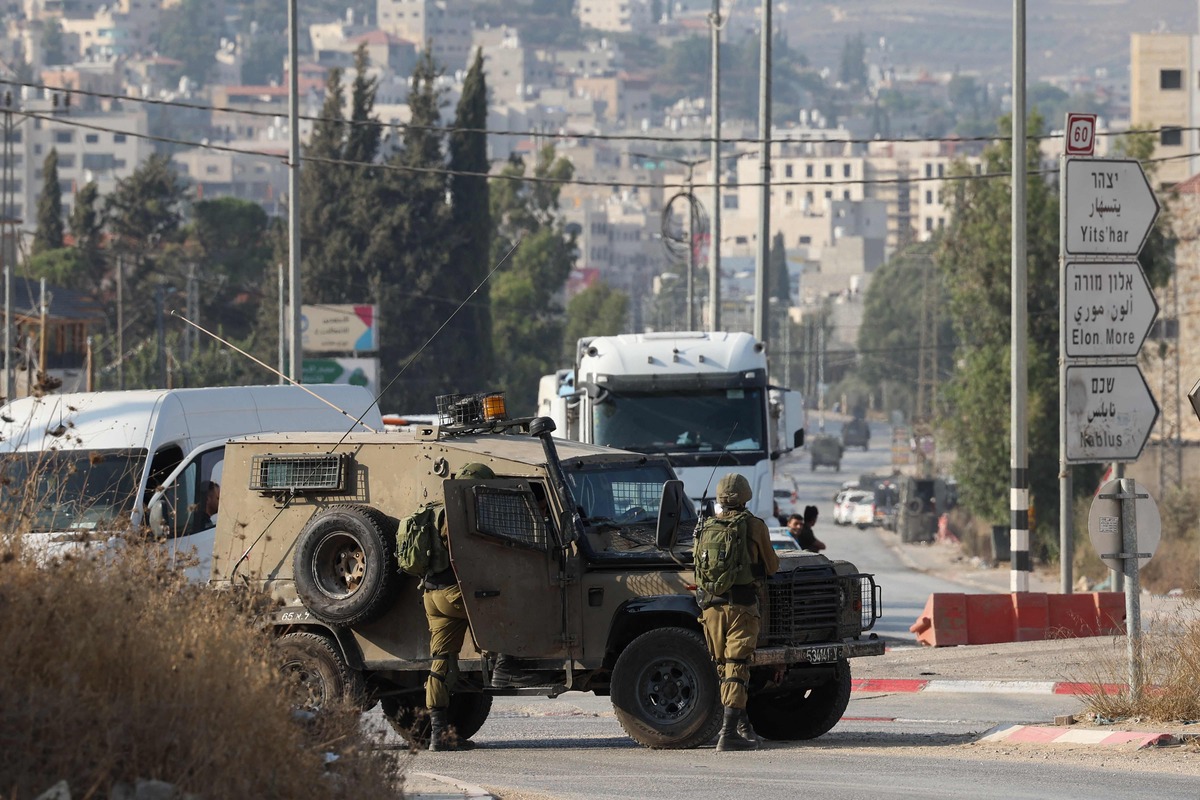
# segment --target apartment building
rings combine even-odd
[[[380,29],[416,44],[419,51],[429,44],[434,59],[451,73],[469,66],[472,56],[472,24],[469,0],[377,0],[377,22]]]
[[[1132,34],[1131,39],[1130,86],[1131,125],[1159,128],[1156,157],[1165,159],[1159,162],[1155,180],[1160,188],[1170,187],[1200,172],[1200,41],[1200,36],[1193,34]]]
[[[28,232],[36,229],[36,205],[42,190],[44,160],[52,149],[57,150],[59,182],[63,195],[63,217],[69,217],[74,203],[74,193],[88,182],[96,182],[102,196],[113,192],[119,180],[129,176],[153,151],[152,145],[144,136],[148,131],[146,113],[140,109],[90,113],[77,107],[65,112],[47,99],[26,101],[20,111],[40,114],[36,119],[17,112],[13,114],[13,180],[2,188],[13,217],[21,221],[20,227]]]
[[[237,153],[224,150],[217,151],[206,148],[195,148],[174,154],[171,159],[179,173],[192,184],[197,200],[231,197],[258,203],[271,215],[280,215],[286,210],[280,203],[285,197],[288,185],[287,148],[286,142],[281,142],[272,147],[255,144],[253,153]]]
[[[603,31],[622,32],[645,31],[654,22],[651,12],[651,3],[647,0],[579,0],[576,9],[582,27]]]

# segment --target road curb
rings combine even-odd
[[[440,800],[444,798],[466,798],[470,800],[497,800],[496,796],[482,787],[461,781],[451,777],[429,772],[408,772],[405,776],[404,796],[410,800]]]
[[[991,729],[977,741],[991,743],[1064,744],[1106,746],[1134,745],[1136,749],[1180,744],[1184,739],[1193,738],[1189,735],[1181,736],[1165,732],[1127,731],[1021,725],[1003,724]]]
[[[1115,684],[1099,684],[1058,681],[897,679],[876,678],[852,679],[851,692],[882,693],[913,693],[917,692],[950,693],[1031,694],[1072,695],[1113,694],[1124,690],[1123,686]]]

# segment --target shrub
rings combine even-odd
[[[253,625],[250,607],[227,594],[185,583],[178,573],[165,568],[153,548],[126,547],[118,558],[77,558],[43,569],[9,551],[0,556],[0,703],[0,795],[9,798],[34,797],[62,779],[80,796],[107,796],[115,783],[157,779],[203,797],[398,797],[392,757],[376,752],[362,735],[354,709],[335,708],[304,724],[295,718],[284,681],[272,661],[268,639]]]

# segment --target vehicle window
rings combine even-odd
[[[474,486],[472,490],[475,502],[476,529],[480,534],[502,540],[509,544],[533,549],[546,550],[548,545],[548,527],[545,519],[537,509],[533,493],[528,491],[482,486]]]
[[[12,520],[28,520],[28,529],[34,531],[89,530],[129,518],[145,458],[144,451],[95,450],[91,451],[52,451],[11,454],[0,460],[0,510]]]
[[[610,523],[634,524],[655,522],[657,518],[664,484],[671,476],[664,467],[655,466],[621,467],[594,466],[583,470],[568,470],[565,476],[585,524]],[[687,503],[684,510],[684,522],[694,519],[694,512]]]
[[[686,453],[720,451],[747,451],[762,450],[765,437],[765,408],[761,388],[739,388],[694,392],[656,393],[610,392],[596,410],[595,435],[598,444],[646,453]]]

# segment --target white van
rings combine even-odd
[[[195,548],[205,562],[210,552],[214,522],[197,499],[211,481],[219,482],[225,440],[257,432],[383,430],[383,422],[372,395],[362,387],[343,385],[284,386],[271,385],[83,393],[24,398],[0,407],[0,510],[6,518],[27,518],[32,522],[23,539],[26,547],[49,558],[79,547],[84,540],[107,539],[114,529],[141,526],[150,496],[183,466],[184,456],[200,448],[204,455],[188,460],[196,468],[190,486],[176,481],[176,491],[191,492],[176,518],[164,530],[172,549]],[[195,577],[207,578],[207,569],[199,568]]]

